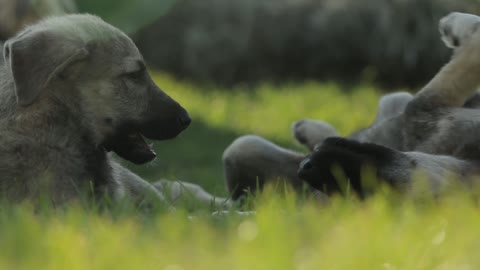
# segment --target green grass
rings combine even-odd
[[[291,192],[277,193],[268,190],[255,201],[257,214],[252,216],[212,216],[207,208],[193,212],[180,208],[173,212],[165,211],[146,213],[131,209],[104,211],[70,205],[65,208],[33,210],[29,205],[0,205],[0,269],[162,269],[166,270],[263,269],[287,270],[336,269],[478,269],[480,265],[480,218],[477,199],[464,192],[455,192],[440,199],[425,197],[401,197],[386,190],[364,202],[359,202],[354,198],[334,198],[328,206],[320,207],[316,202],[300,200]],[[221,195],[224,191],[220,159],[223,149],[237,136],[247,133],[257,133],[285,146],[299,148],[292,142],[289,128],[291,121],[305,117],[324,119],[333,124],[344,134],[368,124],[374,117],[378,92],[368,87],[360,87],[350,94],[344,94],[336,85],[311,83],[278,87],[265,85],[253,92],[237,91],[232,94],[218,89],[199,89],[187,83],[177,81],[159,74],[156,78],[160,86],[177,99],[191,112],[194,123],[179,139],[155,144],[160,157],[154,164],[132,168],[151,181],[163,177],[199,182],[211,192]]]
[[[199,214],[192,218],[182,210],[171,213],[163,213],[145,220],[133,215],[125,215],[115,218],[105,214],[101,215],[73,207],[61,212],[34,214],[30,207],[22,206],[0,214],[0,269],[166,269],[170,270],[185,269],[205,270],[222,269],[302,269],[478,269],[480,259],[477,255],[480,250],[480,218],[477,207],[470,201],[460,195],[447,198],[440,202],[428,201],[421,203],[410,200],[391,200],[384,194],[373,198],[364,203],[359,203],[354,200],[336,199],[326,208],[320,208],[313,203],[298,205],[291,195],[281,199],[271,194],[259,199],[257,215],[249,217],[230,216],[219,218]]]

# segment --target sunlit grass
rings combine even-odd
[[[29,207],[23,206],[0,215],[0,247],[3,251],[0,256],[0,269],[133,269],[279,269],[477,269],[480,264],[480,258],[476,255],[480,250],[480,218],[477,207],[468,199],[460,195],[448,197],[443,200],[419,203],[408,199],[402,201],[391,199],[386,192],[359,204],[356,200],[334,199],[328,207],[321,208],[312,201],[298,206],[290,195],[285,199],[273,194],[267,194],[258,199],[256,215],[244,217],[232,215],[221,217],[212,217],[206,214],[191,215],[181,210],[169,213],[163,212],[146,220],[134,215],[117,218],[72,207],[60,213],[36,214]]]
[[[28,205],[0,207],[0,269],[161,269],[165,270],[264,269],[286,270],[333,269],[478,269],[480,265],[480,219],[476,198],[461,190],[440,198],[428,197],[402,197],[386,190],[361,203],[355,198],[334,198],[328,205],[320,206],[316,202],[297,197],[291,192],[267,192],[254,200],[257,215],[239,216],[232,213],[222,216],[212,216],[209,209],[187,210],[180,207],[176,210],[143,213],[130,209],[96,210],[81,206],[71,205],[61,209],[34,209]],[[374,118],[379,92],[369,87],[359,87],[355,92],[348,94],[332,84],[307,83],[276,87],[272,85],[261,86],[255,91],[230,91],[198,89],[192,85],[159,74],[156,79],[161,87],[184,105],[192,114],[195,125],[178,139],[157,144],[159,159],[155,164],[135,169],[150,180],[164,176],[198,182],[214,193],[222,193],[223,187],[220,159],[223,148],[237,136],[246,133],[257,133],[293,148],[289,127],[292,121],[305,117],[322,119],[334,124],[343,135],[366,125]]]
[[[231,130],[241,133],[256,133],[264,136],[282,141],[292,141],[290,126],[292,122],[304,118],[322,119],[334,125],[343,135],[363,127],[372,121],[375,115],[379,95],[379,91],[369,86],[359,86],[344,92],[338,85],[331,83],[307,82],[302,84],[294,83],[278,86],[270,84],[265,84],[255,87],[253,92],[251,88],[241,87],[229,90],[221,89],[207,89],[186,83],[180,83],[167,76],[158,74],[155,81],[167,92],[188,109],[195,119],[203,121],[214,127]]]

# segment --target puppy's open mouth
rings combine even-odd
[[[153,149],[151,144],[147,144],[142,134],[138,131],[132,131],[123,133],[123,132],[108,140],[104,143],[104,147],[106,151],[113,151],[119,156],[123,158],[136,164],[142,164],[151,161],[156,158],[156,154]]]
[[[151,145],[147,144],[145,138],[153,140],[168,140],[174,138],[187,128],[191,120],[186,112],[183,118],[178,118],[174,117],[170,118],[156,119],[137,124],[127,123],[118,126],[115,131],[110,137],[106,139],[103,145],[106,151],[113,151],[120,157],[136,164],[142,164],[151,161],[156,158],[156,154],[153,150]]]

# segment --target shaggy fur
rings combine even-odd
[[[4,50],[5,65],[0,66],[0,157],[0,186],[1,198],[14,202],[26,200],[48,199],[55,205],[78,198],[87,192],[99,196],[106,196],[116,199],[132,196],[138,202],[150,197],[157,201],[163,202],[163,196],[154,187],[112,160],[107,151],[112,151],[133,162],[143,163],[153,159],[155,155],[143,140],[143,136],[156,140],[172,139],[189,125],[190,119],[186,111],[153,83],[146,70],[142,57],[133,43],[124,33],[94,16],[88,15],[68,15],[47,19],[27,28],[5,43]]]

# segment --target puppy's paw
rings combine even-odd
[[[338,134],[335,128],[329,124],[323,121],[317,120],[305,119],[297,121],[292,124],[292,130],[294,138],[301,144],[304,145],[312,151],[316,145],[324,141],[327,137],[338,136]]]
[[[478,31],[480,24],[480,17],[475,15],[457,12],[453,12],[442,18],[439,22],[439,29],[441,36],[442,41],[444,42],[447,47],[455,49],[460,47],[471,39],[472,35]]]

